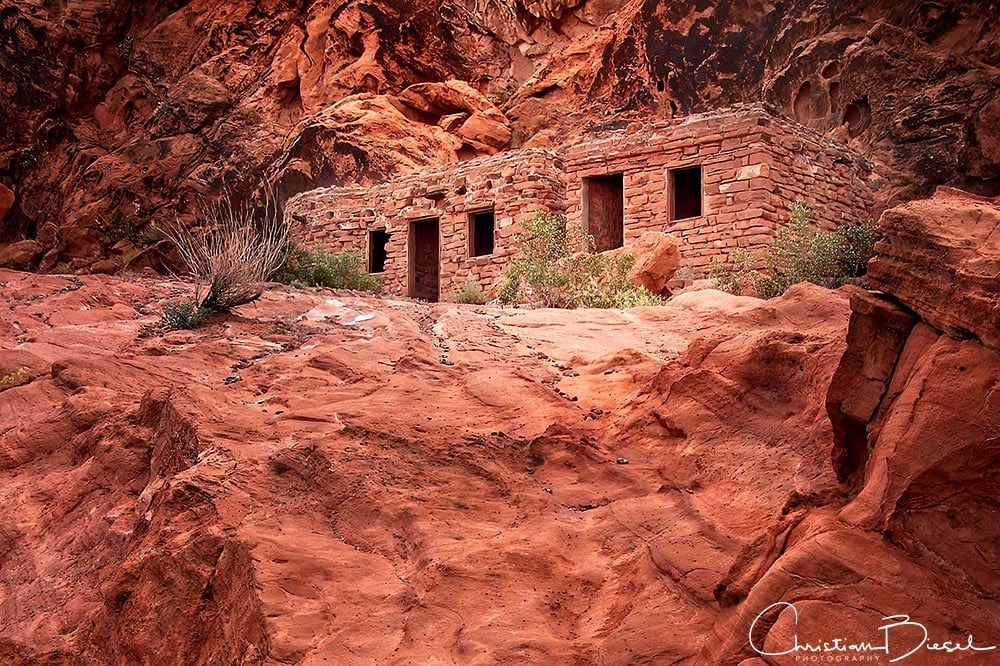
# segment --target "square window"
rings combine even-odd
[[[469,214],[469,257],[491,255],[494,251],[495,219],[495,213],[493,209],[473,213]]]

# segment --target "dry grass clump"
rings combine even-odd
[[[165,225],[162,231],[175,245],[196,285],[194,302],[198,308],[210,312],[225,312],[237,306],[254,301],[263,293],[265,283],[284,261],[288,227],[271,192],[266,190],[263,206],[259,208],[246,203],[234,207],[228,192],[213,204],[206,205],[204,212],[204,224],[197,228],[187,227],[177,223]]]

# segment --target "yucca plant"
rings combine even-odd
[[[247,203],[234,207],[228,191],[216,202],[205,207],[203,227],[193,228],[176,223],[163,226],[162,231],[174,244],[196,284],[195,299],[198,308],[211,312],[227,311],[237,306],[254,301],[261,296],[266,282],[284,260],[288,227],[279,210],[273,194],[268,190],[264,193],[262,210]]]

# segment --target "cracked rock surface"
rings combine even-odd
[[[782,597],[821,605],[809,624],[834,614],[843,632],[870,632],[884,614],[910,612],[947,631],[960,627],[985,637],[997,631],[991,544],[960,518],[960,542],[934,543],[933,535],[954,502],[978,516],[997,495],[938,493],[931,463],[919,481],[893,494],[894,506],[877,525],[844,516],[854,507],[831,462],[835,440],[823,400],[845,348],[850,293],[801,284],[770,303],[709,290],[678,294],[664,307],[617,311],[529,311],[371,299],[329,290],[272,289],[259,301],[197,330],[143,336],[164,301],[186,294],[185,285],[142,278],[58,277],[0,271],[0,375],[24,366],[27,382],[0,392],[0,656],[5,663],[364,664],[678,663],[735,664],[752,657],[745,635],[751,617]],[[778,617],[765,639],[779,646],[795,628]],[[961,568],[975,586],[947,585]],[[955,353],[942,346],[931,365]]]

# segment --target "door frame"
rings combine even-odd
[[[440,300],[441,272],[441,216],[426,216],[408,221],[407,234],[407,297],[412,298],[418,298],[415,294],[416,288],[416,228],[418,224],[433,222],[437,224],[437,254],[436,258],[437,270],[437,300]]]

